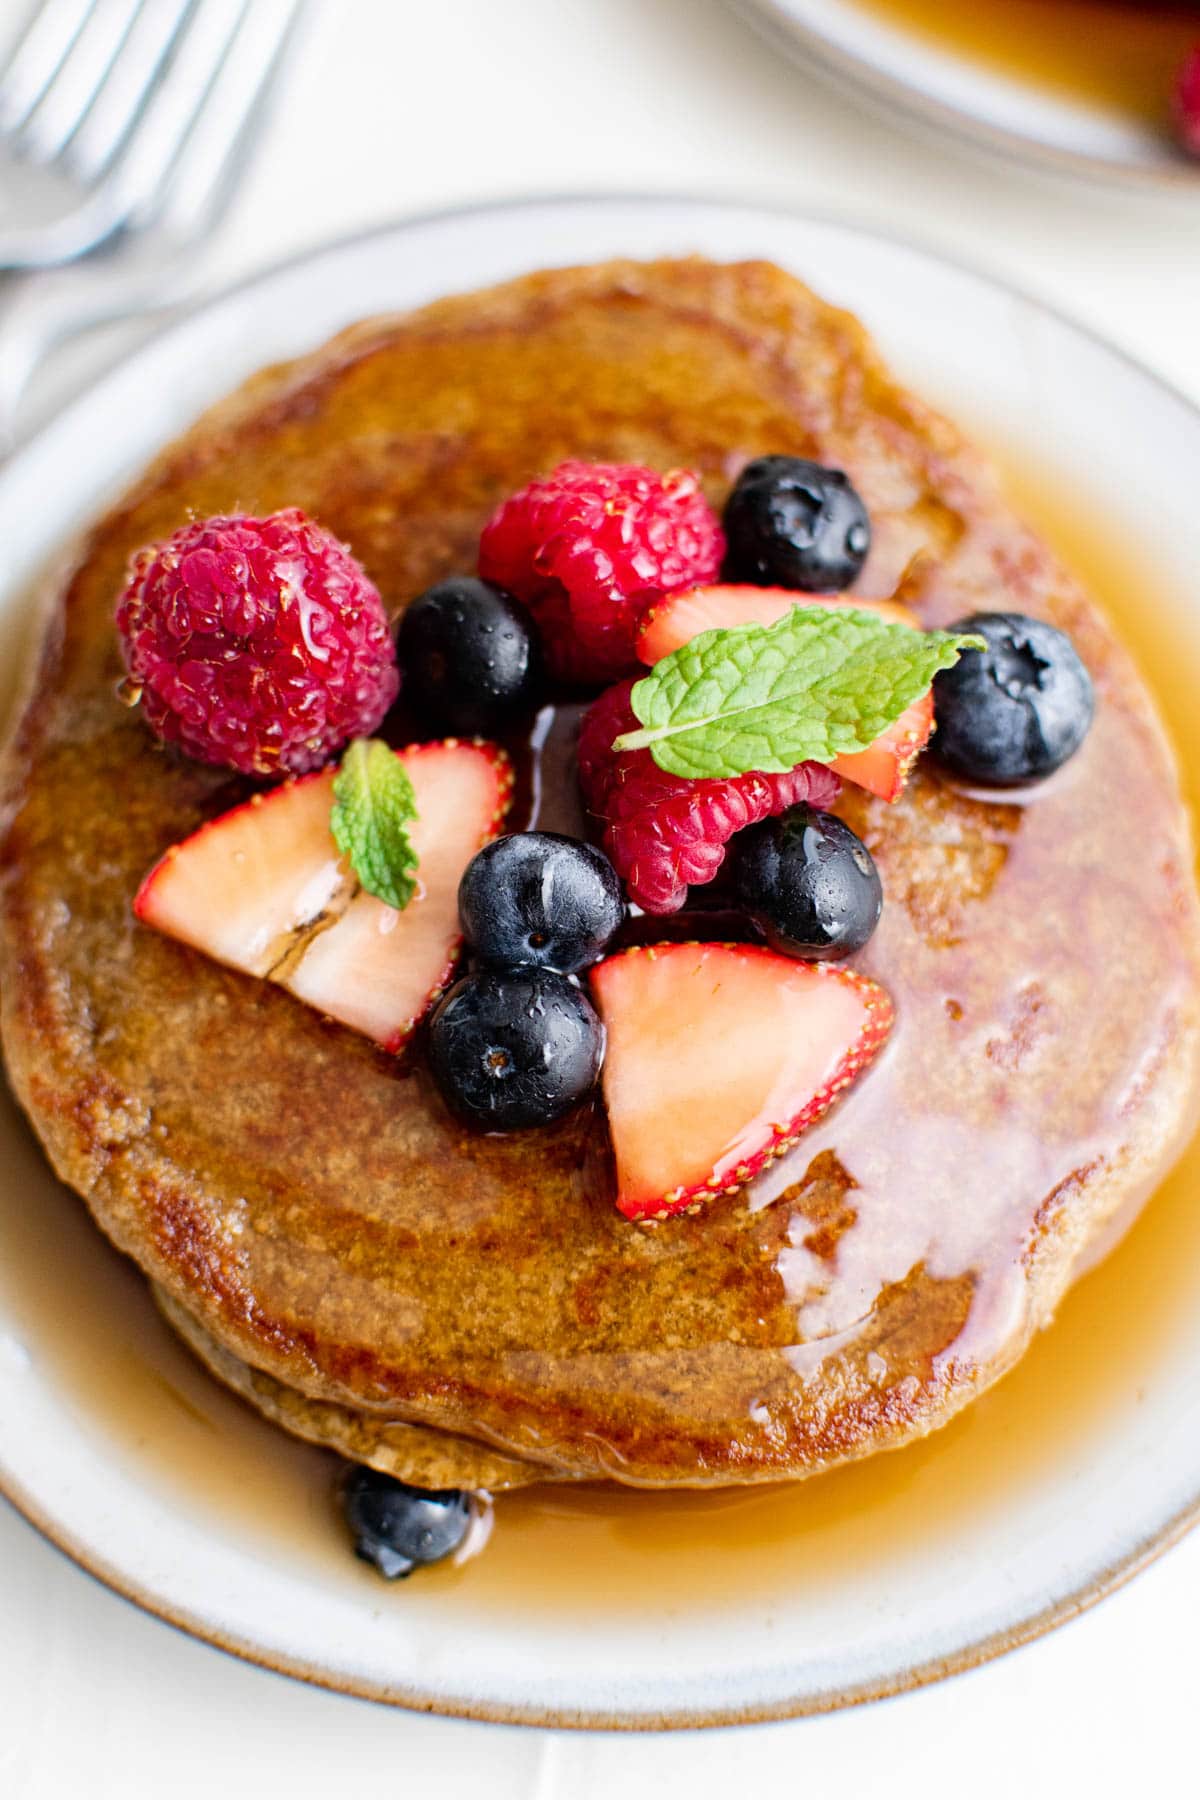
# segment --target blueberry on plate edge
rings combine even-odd
[[[751,461],[742,471],[726,503],[723,519],[727,540],[726,579],[811,592],[837,593],[851,584],[861,570],[870,547],[871,529],[866,507],[845,473],[798,457],[769,454]]]
[[[471,1497],[461,1490],[423,1490],[364,1465],[354,1465],[343,1479],[341,1491],[342,1510],[354,1540],[356,1556],[374,1566],[388,1581],[406,1577],[416,1569],[445,1559],[462,1544],[472,1521]]]

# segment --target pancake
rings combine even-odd
[[[552,1471],[503,1454],[477,1442],[432,1428],[379,1417],[304,1395],[230,1354],[172,1297],[155,1285],[152,1294],[165,1320],[215,1378],[271,1421],[295,1436],[420,1487],[434,1490],[459,1488],[496,1493],[557,1478]]]
[[[83,1195],[103,1230],[159,1285],[190,1343],[260,1409],[291,1428],[419,1475],[433,1435],[466,1474],[492,1451],[547,1477],[597,1477],[653,1487],[792,1479],[908,1440],[944,1422],[1015,1362],[1083,1264],[1129,1224],[1191,1129],[1197,1079],[1200,962],[1191,848],[1170,751],[1142,683],[1102,615],[1008,507],[995,477],[955,430],[894,383],[856,322],[771,265],[688,261],[554,271],[359,327],[291,366],[266,372],[198,423],[89,534],[53,611],[7,763],[0,897],[3,1042],[13,1084],[60,1175]],[[480,527],[499,499],[567,456],[695,467],[718,505],[745,459],[766,452],[796,453],[846,468],[872,513],[875,540],[858,591],[903,597],[932,626],[982,608],[1030,612],[1068,630],[1096,682],[1097,721],[1081,752],[1048,783],[1020,795],[964,793],[925,765],[894,808],[847,789],[839,808],[870,845],[885,887],[883,923],[855,963],[892,991],[899,1021],[887,1052],[830,1116],[747,1190],[648,1229],[617,1214],[607,1129],[598,1105],[536,1134],[473,1136],[452,1120],[430,1083],[420,1042],[399,1062],[270,985],[239,975],[135,923],[129,906],[141,876],[165,848],[244,795],[243,782],[163,751],[115,694],[122,670],[112,619],[130,553],[198,515],[300,506],[353,546],[394,614],[432,581],[473,566]],[[539,751],[513,744],[521,775],[512,823],[579,829],[565,712]],[[672,930],[713,936],[712,925],[685,917]]]

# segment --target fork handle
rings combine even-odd
[[[184,284],[175,271],[164,272],[161,256],[139,263],[135,249],[130,245],[113,264],[102,259],[10,278],[0,290],[0,459],[8,456],[20,444],[22,403],[33,376],[53,349],[89,330],[134,313],[166,314],[185,300]]]

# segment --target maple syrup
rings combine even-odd
[[[885,1583],[899,1559],[916,1555],[1076,1463],[1136,1401],[1176,1327],[1200,1300],[1200,1138],[1190,1148],[1118,1252],[1081,1280],[1015,1370],[947,1426],[922,1441],[800,1484],[706,1493],[650,1493],[593,1486],[540,1488],[501,1497],[488,1553],[462,1570],[446,1566],[421,1575],[422,1590],[453,1616],[500,1610],[639,1618],[780,1599],[788,1590],[832,1594],[843,1580]],[[303,1573],[363,1582],[365,1597],[379,1598],[377,1578],[353,1562],[333,1497],[337,1459],[286,1437],[212,1382],[160,1321],[141,1276],[105,1245],[75,1197],[52,1183],[36,1143],[13,1119],[12,1160],[0,1189],[0,1291],[13,1336],[68,1395],[80,1432],[107,1446],[170,1504]],[[1134,648],[1172,728],[1193,807],[1200,799],[1200,719],[1192,706],[1197,671],[1184,665],[1167,626],[1144,604],[1145,574],[1084,515],[1059,504],[1060,483],[1036,482],[1026,459],[1008,483],[1020,508],[1062,553]]]
[[[1200,37],[1200,8],[1183,0],[1165,4],[1135,0],[968,0],[859,0],[859,4],[893,26],[909,30],[941,49],[958,53],[997,72],[1067,99],[1087,103],[1159,127],[1167,126],[1172,88],[1183,58]]]

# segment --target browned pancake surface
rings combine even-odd
[[[1063,1292],[1078,1253],[1146,1195],[1190,1118],[1197,1039],[1196,909],[1186,831],[1169,755],[1141,686],[1103,621],[1008,507],[952,429],[893,387],[855,323],[770,266],[683,263],[555,272],[359,329],[291,369],[268,373],[200,424],[92,534],[62,597],[10,763],[2,900],[3,1039],[16,1087],[62,1175],[83,1192],[101,1225],[230,1354],[317,1401],[445,1427],[565,1471],[651,1483],[755,1480],[803,1473],[929,1429],[1012,1362]],[[300,505],[352,545],[394,613],[435,578],[473,567],[479,528],[498,499],[567,455],[696,467],[717,504],[746,457],[792,451],[847,467],[872,511],[877,540],[861,591],[887,595],[918,550],[907,594],[930,624],[985,606],[1033,611],[1070,630],[1098,685],[1098,721],[1082,753],[1029,796],[971,799],[924,772],[895,809],[849,793],[842,807],[876,854],[888,900],[879,933],[858,962],[896,995],[901,1022],[885,1058],[826,1123],[750,1192],[646,1231],[615,1213],[604,1117],[590,1108],[549,1131],[497,1139],[464,1133],[431,1090],[419,1049],[399,1064],[271,986],[232,973],[134,923],[129,906],[140,877],[164,848],[241,795],[238,781],[163,752],[114,694],[121,670],[111,617],[130,553],[199,514]],[[571,804],[562,762],[548,767],[550,814]],[[1123,855],[1124,819],[1135,821],[1139,858]]]

